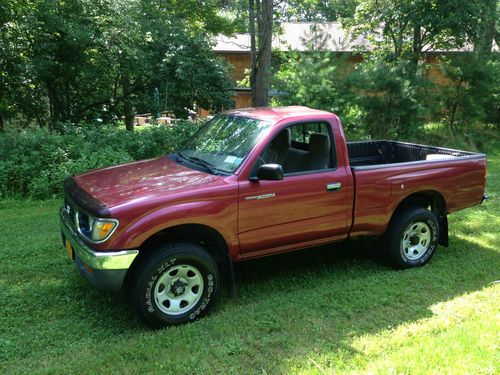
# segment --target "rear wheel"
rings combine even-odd
[[[424,208],[412,208],[401,212],[399,216],[392,219],[386,232],[382,238],[382,250],[388,262],[396,268],[409,268],[423,265],[428,262],[434,253],[438,244],[439,234],[439,230],[438,219],[434,213]]]
[[[219,273],[215,261],[203,248],[195,244],[183,242],[164,245],[152,250],[152,256],[148,257],[138,266],[132,279],[131,292],[131,300],[140,317],[149,325],[156,328],[168,325],[180,324],[195,320],[205,314],[207,310],[212,304],[219,288]]]

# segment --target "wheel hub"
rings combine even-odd
[[[170,289],[171,293],[175,296],[179,296],[185,293],[186,288],[188,284],[187,282],[181,279],[178,279],[171,283],[171,287]]]
[[[424,222],[416,222],[409,225],[406,229],[403,235],[401,242],[401,251],[403,256],[410,260],[417,260],[424,256],[424,255],[428,250],[431,244],[431,230],[428,224]]]
[[[410,245],[413,246],[418,244],[419,242],[419,237],[415,235],[412,235],[409,240]]]
[[[154,293],[156,304],[162,312],[171,315],[178,315],[186,313],[196,305],[201,299],[204,287],[204,281],[201,272],[194,266],[186,264],[182,264],[174,266],[163,273],[156,283]]]

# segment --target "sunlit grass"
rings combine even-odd
[[[365,239],[247,262],[236,266],[239,298],[229,299],[223,294],[211,314],[196,323],[154,331],[145,328],[130,309],[123,293],[103,293],[96,290],[80,276],[62,248],[57,219],[58,201],[34,202],[0,201],[0,374],[43,373],[164,373],[168,374],[223,373],[261,374],[294,373],[329,374],[346,373],[416,374],[499,373],[500,286],[493,283],[500,278],[500,257],[499,216],[500,158],[497,154],[489,159],[488,193],[492,199],[480,206],[450,215],[450,248],[440,247],[431,262],[423,268],[397,272],[387,267],[377,258],[377,239]]]
[[[288,372],[295,373],[334,373],[338,371],[387,374],[414,373],[475,373],[496,374],[500,368],[499,356],[500,330],[500,284],[494,284],[479,291],[462,295],[449,301],[437,303],[429,307],[432,313],[431,317],[418,320],[404,323],[396,327],[390,327],[374,334],[362,335],[347,339],[343,345],[350,350],[342,349],[330,352],[320,350],[307,356],[307,361],[302,356],[290,360]]]

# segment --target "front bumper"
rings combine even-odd
[[[121,289],[127,271],[138,254],[138,250],[129,250],[106,252],[102,252],[96,251],[86,244],[78,235],[69,219],[65,209],[63,207],[60,212],[60,220],[63,244],[65,245],[68,240],[72,250],[72,258],[74,262],[78,267],[81,274],[85,276],[93,285],[100,289],[109,290],[117,290]]]

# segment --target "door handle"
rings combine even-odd
[[[337,183],[331,183],[326,185],[326,190],[329,191],[337,191],[341,189],[341,183],[339,182],[335,182]]]

